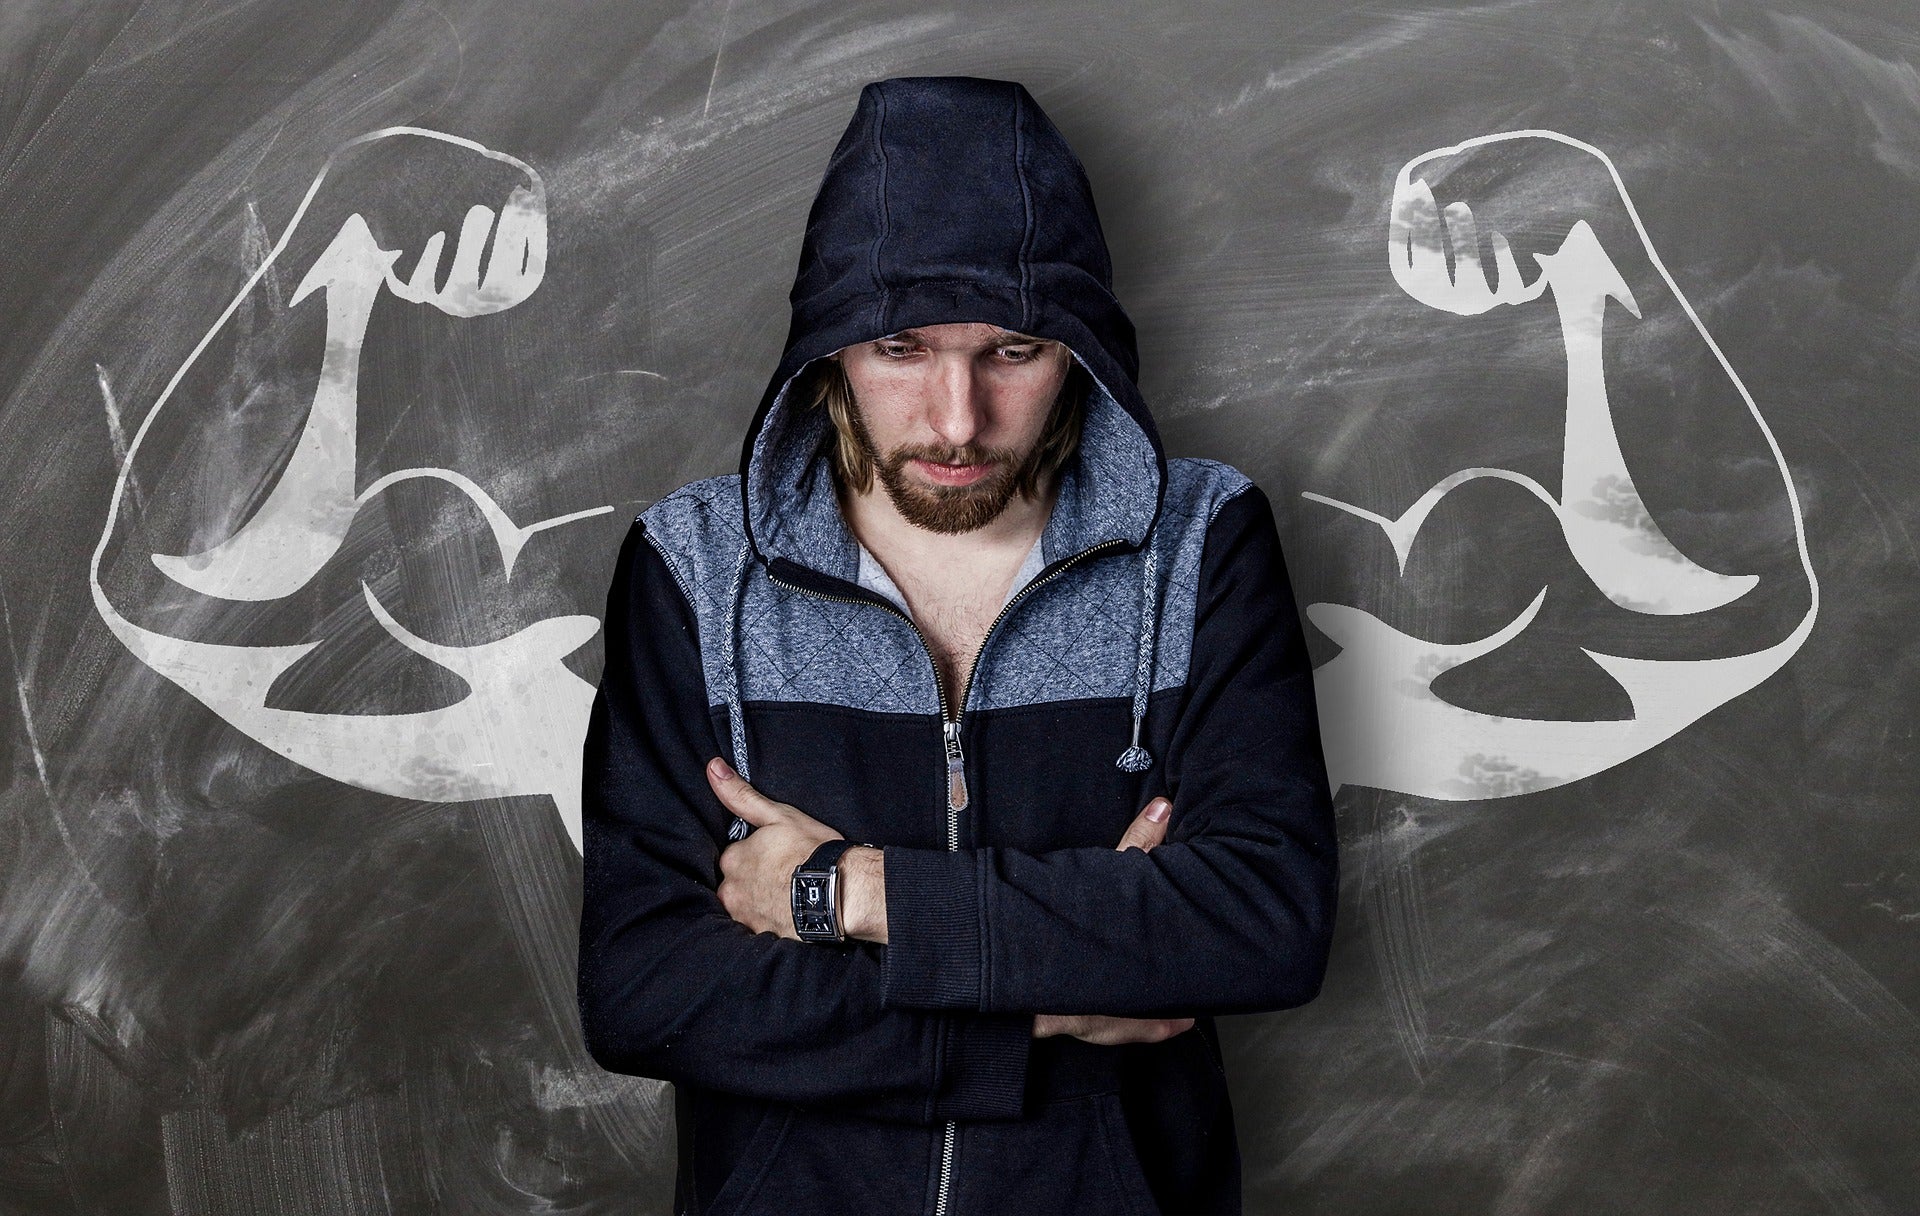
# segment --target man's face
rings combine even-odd
[[[908,522],[938,533],[962,533],[982,527],[1000,515],[1012,497],[1023,472],[1037,459],[1052,409],[1066,379],[1072,356],[1063,344],[1009,332],[981,322],[923,326],[836,352],[854,394],[853,429],[894,506]]]

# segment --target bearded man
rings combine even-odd
[[[684,485],[639,516],[618,555],[605,621],[608,654],[585,746],[585,871],[578,995],[588,1050],[606,1068],[674,1083],[678,1213],[1238,1213],[1241,1168],[1214,1016],[1292,1008],[1316,995],[1325,970],[1337,888],[1336,841],[1307,651],[1267,496],[1240,471],[1214,460],[1167,457],[1138,387],[1134,329],[1111,291],[1111,265],[1082,165],[1026,90],[1015,82],[929,76],[868,84],[826,170],[806,227],[785,351],[743,439],[739,472]]]

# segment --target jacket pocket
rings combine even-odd
[[[870,1213],[917,1213],[924,1205],[937,1156],[940,1128],[924,1125],[879,1121],[817,1109],[776,1103],[743,1146],[727,1179],[702,1211],[702,1216],[792,1216],[796,1212],[820,1213],[843,1210],[852,1199]]]
[[[1144,1172],[1118,1094],[1108,1093],[1092,1097],[1104,1134],[1106,1152],[1120,1190],[1128,1205],[1126,1210],[1136,1216],[1159,1216],[1160,1211]]]
[[[702,1216],[717,1216],[743,1210],[758,1191],[788,1130],[795,1111],[794,1106],[769,1103],[754,1131],[745,1142],[724,1182],[711,1199],[699,1207]]]
[[[1033,1216],[1159,1216],[1159,1209],[1138,1160],[1116,1092],[1059,1099],[1031,1108],[1023,1120],[964,1123],[955,1165],[953,1202],[948,1211],[968,1214],[1017,1212]]]

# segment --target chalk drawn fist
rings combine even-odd
[[[1389,228],[1389,261],[1396,281],[1408,295],[1428,306],[1464,315],[1475,315],[1502,304],[1516,304],[1537,298],[1547,287],[1546,277],[1537,273],[1531,284],[1524,279],[1506,236],[1494,228],[1487,233],[1494,264],[1491,280],[1482,262],[1478,224],[1468,203],[1454,200],[1441,208],[1425,178],[1409,179],[1404,168],[1394,190]]]
[[[406,283],[389,276],[388,287],[399,297],[418,303],[427,303],[451,315],[466,317],[501,311],[523,301],[537,288],[544,273],[547,231],[544,192],[537,177],[529,184],[515,184],[497,211],[480,202],[470,205],[462,220],[450,267],[442,282],[438,274],[446,237],[444,230],[434,232],[427,240]]]
[[[325,287],[346,296],[353,313],[369,306],[382,284],[401,300],[430,305],[456,318],[502,312],[529,298],[544,278],[547,251],[547,213],[544,186],[537,174],[517,159],[458,138],[437,133],[402,131],[374,134],[341,150],[353,162],[345,180],[379,184],[363,198],[353,198],[353,185],[335,186],[313,218],[323,229],[344,207],[354,208],[338,225],[332,241],[310,267],[291,300],[292,304]]]

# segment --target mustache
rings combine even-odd
[[[971,465],[991,462],[1007,463],[1012,455],[1004,450],[969,444],[958,447],[945,446],[915,445],[895,449],[888,458],[888,463],[896,468],[904,466],[910,460],[917,459],[933,463],[951,465]]]

